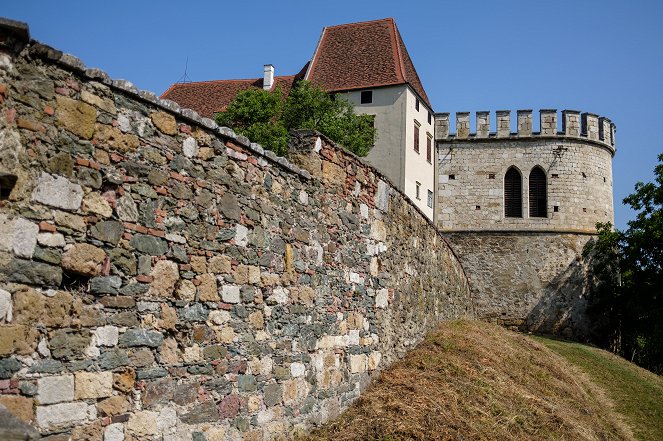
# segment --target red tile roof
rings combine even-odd
[[[407,51],[393,18],[333,26],[324,28],[310,68],[305,78],[329,91],[342,91],[408,83],[427,105],[432,108],[422,84]]]
[[[308,63],[297,75],[275,77],[275,83],[272,90],[276,87],[280,87],[285,98],[296,81],[305,77],[330,92],[369,88],[408,83],[427,105],[432,108],[425,91],[407,51],[393,18],[379,20],[325,27],[310,68]],[[193,109],[204,117],[213,118],[215,113],[224,110],[240,91],[251,88],[262,88],[263,78],[256,79],[222,80],[173,84],[161,97],[177,102],[181,107]]]
[[[162,94],[161,98],[174,101],[184,108],[192,109],[204,117],[213,118],[215,113],[224,110],[240,91],[252,88],[262,89],[263,83],[263,78],[256,79],[223,80],[183,83],[176,83],[171,86]],[[276,76],[272,90],[279,86],[285,98],[296,80],[297,75],[289,76]]]

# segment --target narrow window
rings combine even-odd
[[[505,175],[504,186],[504,193],[505,215],[507,217],[522,217],[522,179],[520,174],[516,168],[512,167],[507,170]]]
[[[420,200],[420,188],[421,184],[420,182],[416,182],[416,193],[415,195],[417,200]]]
[[[534,167],[531,172],[529,178],[529,213],[530,217],[547,217],[547,200],[546,177],[545,172],[539,167]]]
[[[414,148],[415,152],[419,153],[420,149],[419,148],[419,125],[415,120],[414,127]]]
[[[360,97],[360,103],[363,104],[368,104],[372,103],[372,91],[370,90],[366,91],[362,91]]]
[[[427,160],[430,164],[432,161],[432,138],[429,133],[427,137],[427,150],[426,157],[427,155]]]
[[[428,112],[428,124],[432,124],[432,116],[431,112]]]
[[[419,111],[420,107],[420,103],[418,99],[416,99],[415,103],[415,107],[416,111]]]
[[[428,190],[427,197],[427,203],[428,207],[432,208],[433,206],[433,192],[430,190]]]

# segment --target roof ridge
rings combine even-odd
[[[392,37],[392,43],[395,47],[397,63],[397,68],[400,73],[401,80],[408,83],[405,71],[404,63],[399,40],[400,34],[396,25],[393,20],[391,21],[392,27],[391,31]]]
[[[390,21],[394,24],[394,20],[393,17],[388,17],[381,19],[369,20],[358,22],[348,23],[336,25],[329,26],[325,26],[324,29],[331,29],[349,27],[360,25],[362,25],[372,23],[376,23],[384,21]]]
[[[426,93],[425,89],[412,60],[407,50],[405,43],[397,29],[396,28],[399,48],[399,52],[402,57],[401,62],[406,74],[405,81],[419,96],[427,105],[428,107],[432,109],[432,105]],[[407,67],[406,64],[405,57],[407,57]],[[407,71],[410,67],[411,72]]]
[[[201,81],[183,82],[177,82],[172,84],[169,88],[173,87],[175,85],[184,85],[207,84],[214,83],[237,82],[241,82],[245,81],[248,82],[262,80],[262,76],[257,78],[246,78],[230,79],[208,80]],[[275,76],[274,79],[283,78],[293,78],[297,75],[295,74],[291,75],[283,75]]]

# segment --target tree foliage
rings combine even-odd
[[[288,132],[280,120],[284,105],[280,88],[276,88],[274,92],[261,89],[249,89],[239,92],[235,98],[228,106],[224,112],[217,113],[215,119],[219,125],[231,127],[240,134],[246,136],[253,141],[257,142],[270,149],[279,155],[283,155],[287,152]]]
[[[634,192],[623,200],[637,212],[635,219],[629,222],[626,231],[613,230],[612,224],[597,224],[598,238],[585,249],[585,255],[592,258],[597,282],[592,311],[602,331],[603,343],[616,352],[657,373],[663,373],[663,153],[658,157],[659,163],[655,168],[655,182],[636,184]]]
[[[373,126],[373,115],[355,115],[353,103],[339,97],[334,97],[307,81],[300,81],[290,92],[286,100],[283,100],[280,89],[271,92],[260,89],[250,89],[240,92],[224,111],[216,115],[217,123],[231,127],[239,133],[282,155],[287,153],[288,131],[296,129],[312,129],[320,132],[359,156],[364,156],[369,152],[375,141],[376,132]]]

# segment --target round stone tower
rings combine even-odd
[[[456,134],[449,134],[449,113],[436,114],[437,176],[436,224],[446,234],[468,273],[479,314],[485,318],[532,330],[560,333],[581,338],[589,335],[586,312],[589,283],[587,264],[581,259],[584,245],[596,235],[596,222],[613,222],[612,159],[615,153],[615,126],[609,119],[592,114],[569,110],[562,111],[562,127],[559,131],[556,109],[540,110],[540,132],[532,132],[532,110],[517,110],[517,132],[511,132],[510,111],[496,111],[496,131],[490,132],[490,112],[476,112],[476,133],[470,133],[470,112],[456,113]]]

